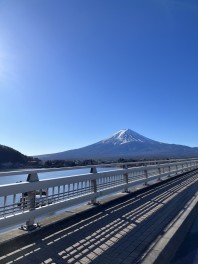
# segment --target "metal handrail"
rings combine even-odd
[[[152,165],[147,164],[146,166],[130,167],[132,163],[114,163],[114,170],[97,172],[97,167],[101,167],[99,165],[95,166],[91,165],[82,168],[87,168],[94,167],[93,173],[88,173],[80,175],[75,175],[51,179],[39,180],[38,173],[45,172],[62,171],[67,170],[69,168],[25,170],[14,172],[7,172],[1,173],[1,176],[7,176],[23,174],[28,174],[28,182],[23,182],[10,184],[0,185],[0,228],[4,228],[18,223],[25,222],[27,227],[33,226],[36,217],[41,216],[47,213],[53,212],[91,200],[92,203],[96,203],[97,199],[105,195],[111,195],[116,192],[122,191],[127,192],[131,188],[138,185],[146,184],[150,181],[159,180],[166,177],[172,177],[187,171],[195,169],[198,167],[198,159],[177,160],[179,159]],[[44,188],[46,191],[46,196],[43,198],[42,191]],[[124,168],[120,169],[115,169],[115,165]],[[152,161],[154,164],[156,161]]]
[[[74,170],[90,168],[94,168],[105,167],[103,168],[110,167],[119,167],[135,165],[143,164],[147,165],[148,164],[161,164],[168,163],[179,162],[192,161],[197,160],[196,158],[192,158],[190,159],[180,159],[160,160],[140,161],[130,162],[118,163],[100,164],[94,165],[78,166],[70,167],[50,168],[29,169],[18,170],[14,171],[4,171],[0,172],[0,177],[7,176],[26,175],[26,174],[35,173],[41,173],[56,172],[61,171]]]

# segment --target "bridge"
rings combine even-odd
[[[0,177],[14,176],[23,174],[28,176],[26,182],[0,185],[0,229],[3,230],[14,225],[22,225],[21,229],[16,229],[0,234],[0,263],[111,263],[169,263],[185,236],[197,213],[198,159],[184,159],[182,160],[168,160],[104,165],[113,167],[107,171],[99,171],[97,166],[85,166],[90,169],[90,173],[50,179],[39,180],[39,175],[48,172],[66,171],[73,168],[26,170],[11,172],[1,172]],[[49,215],[57,211],[61,213],[49,217]]]

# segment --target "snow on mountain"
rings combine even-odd
[[[133,142],[142,142],[142,143],[146,142],[150,142],[154,141],[141,135],[135,132],[130,129],[122,129],[109,138],[106,139],[101,141],[101,143],[110,143],[114,145],[120,145]]]
[[[173,144],[162,143],[148,138],[141,135],[129,129],[122,129],[114,134],[110,137],[93,144],[80,148],[52,154],[41,155],[37,156],[39,158],[43,160],[53,160],[58,159],[73,160],[78,159],[82,160],[89,159],[103,159],[101,160],[110,159],[115,160],[121,158],[141,158],[139,159],[148,158],[164,158],[197,157],[198,155],[198,148],[191,148],[191,147]]]

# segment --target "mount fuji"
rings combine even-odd
[[[132,158],[136,159],[153,158],[177,158],[198,157],[198,148],[196,147],[194,148],[186,146],[180,145],[163,143],[150,139],[139,134],[135,132],[130,129],[122,129],[108,138],[100,141],[91,145],[77,149],[51,154],[35,156],[42,160],[73,160],[77,159],[81,160],[90,159],[99,159],[103,160],[107,159],[116,160],[120,158]]]

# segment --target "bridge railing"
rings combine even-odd
[[[159,180],[166,177],[172,177],[190,170],[196,169],[198,166],[198,160],[194,159],[186,160],[173,161],[160,164],[135,167],[130,167],[131,163],[118,164],[124,168],[120,169],[114,169],[109,171],[97,172],[97,167],[95,166],[91,169],[91,173],[80,175],[75,175],[57,178],[53,179],[39,180],[37,171],[38,172],[54,171],[54,169],[31,171],[10,172],[0,173],[1,176],[21,174],[25,174],[28,172],[27,182],[23,182],[11,184],[0,185],[0,229],[4,228],[24,222],[26,222],[25,228],[27,229],[32,227],[36,218],[49,213],[54,212],[89,201],[94,204],[96,203],[98,198],[118,192],[122,191],[127,192],[135,186],[143,184],[148,184],[148,182]]]

